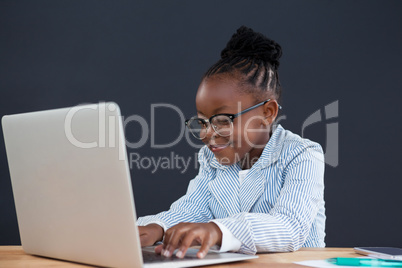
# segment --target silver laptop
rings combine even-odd
[[[185,259],[167,258],[155,254],[152,249],[141,250],[136,220],[135,208],[126,151],[123,124],[119,108],[116,103],[99,103],[68,108],[20,114],[3,116],[2,123],[9,167],[22,246],[26,253],[100,266],[117,267],[188,267],[251,259],[257,257],[232,253],[210,253],[203,259],[197,259],[194,254],[198,251],[193,248]],[[148,263],[145,257],[153,259]]]

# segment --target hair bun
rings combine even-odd
[[[237,31],[231,38],[221,53],[221,58],[225,59],[238,57],[251,58],[268,62],[272,65],[274,69],[278,69],[280,63],[279,60],[282,55],[282,49],[280,45],[274,41],[268,38],[262,34],[254,31],[252,29],[245,26],[241,26]]]

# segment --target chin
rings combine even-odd
[[[232,165],[240,161],[243,157],[233,145],[232,143],[227,143],[229,144],[218,146],[208,146],[211,151],[213,152],[216,159],[221,165],[223,165],[227,166]]]
[[[215,157],[219,163],[223,165],[227,165],[227,166],[235,164],[237,162],[235,154],[231,153],[226,153],[220,152],[222,153],[214,153]]]
[[[236,162],[236,161],[227,157],[219,157],[215,155],[215,157],[220,164],[223,165],[229,166],[235,164]]]

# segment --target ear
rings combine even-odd
[[[264,110],[264,123],[267,125],[271,125],[275,120],[278,114],[279,108],[279,106],[276,100],[270,100],[263,106]]]

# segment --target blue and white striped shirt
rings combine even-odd
[[[325,229],[324,174],[324,156],[320,144],[302,138],[278,125],[258,160],[249,171],[243,181],[238,181],[240,166],[236,164],[230,166],[220,165],[211,151],[205,145],[198,154],[200,166],[199,174],[190,183],[186,194],[171,205],[170,210],[151,216],[142,217],[138,219],[138,225],[146,225],[152,223],[157,223],[165,228],[169,228],[181,222],[208,222],[212,220],[225,226],[241,243],[240,252],[250,254],[258,252],[278,252],[295,251],[302,247],[324,247]]]

